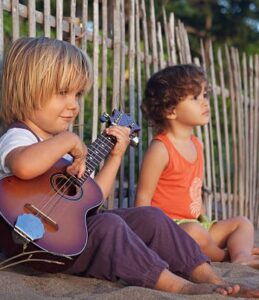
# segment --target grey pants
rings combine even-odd
[[[193,269],[200,264],[208,261],[207,256],[203,255],[198,245],[177,225],[160,210],[153,207],[142,207],[138,208],[131,208],[103,211],[87,218],[87,222],[89,238],[86,248],[69,270],[69,273],[113,281],[120,279],[126,282],[127,284],[153,288],[157,281],[162,271],[167,268],[176,275],[189,279]]]

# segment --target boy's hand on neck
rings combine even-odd
[[[113,126],[106,129],[106,133],[109,135],[113,136],[116,138],[116,142],[115,146],[112,151],[111,150],[110,156],[114,157],[118,157],[121,158],[124,154],[129,144],[130,140],[129,136],[130,132],[130,129],[126,127],[121,127],[123,126],[115,125],[117,126]]]

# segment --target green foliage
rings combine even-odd
[[[181,20],[185,25],[190,34],[192,49],[196,48],[198,52],[199,44],[197,42],[197,38],[210,39],[215,43],[213,44],[221,45],[226,42],[231,46],[237,47],[241,52],[245,52],[249,54],[254,54],[259,52],[259,41],[258,37],[259,29],[259,1],[241,0],[212,0],[179,0],[169,1],[163,0],[167,12],[174,12],[176,18]],[[161,4],[158,4],[156,0],[156,11],[161,10]],[[145,0],[148,6],[149,0]]]

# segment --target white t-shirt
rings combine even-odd
[[[12,174],[8,167],[6,166],[5,161],[6,157],[10,152],[11,151],[18,147],[24,146],[28,146],[38,142],[38,141],[34,134],[28,130],[27,129],[19,128],[10,128],[4,135],[0,137],[0,179],[4,178],[4,177],[12,175]],[[72,161],[72,157],[68,154],[67,153],[64,157],[64,158],[70,161]]]

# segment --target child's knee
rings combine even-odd
[[[187,223],[189,224],[184,224],[180,226],[198,243],[200,247],[205,247],[209,244],[210,240],[210,233],[199,224],[197,223]]]
[[[235,217],[236,223],[237,221],[238,226],[244,228],[253,232],[254,231],[254,227],[251,221],[246,217],[242,216],[237,216],[239,217]]]
[[[115,214],[109,213],[104,213],[96,215],[98,227],[99,229],[97,234],[101,235],[105,235],[109,232],[114,232],[122,227],[127,226],[122,218]]]
[[[167,217],[164,213],[160,208],[149,206],[145,206],[147,207],[139,207],[139,213],[141,217],[141,219],[145,220],[145,226],[161,224],[161,222],[167,218]]]

